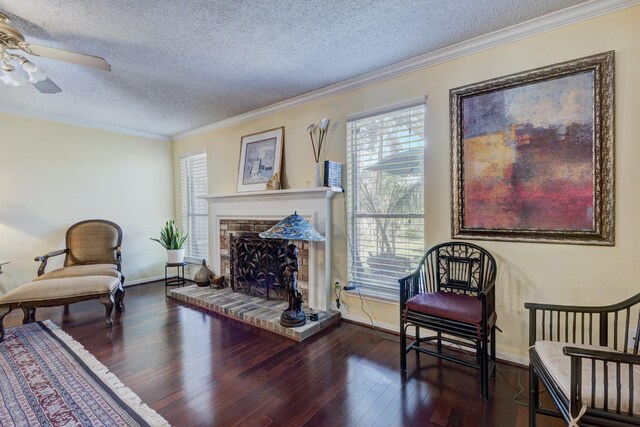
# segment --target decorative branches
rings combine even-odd
[[[314,154],[315,162],[319,164],[321,150],[324,139],[328,128],[329,122],[329,118],[325,117],[321,120],[319,126],[314,123],[310,124],[307,128],[311,141]],[[314,134],[316,129],[319,131],[317,149],[314,138]]]

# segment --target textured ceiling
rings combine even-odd
[[[209,0],[187,1],[163,0],[0,0],[0,9],[10,17],[14,26],[23,32],[29,42],[102,56],[113,65],[110,73],[41,58],[32,58],[35,63],[45,67],[63,92],[55,95],[41,95],[32,87],[13,88],[0,84],[0,104],[43,114],[52,114],[156,134],[171,135],[240,114],[309,92],[383,67],[580,3],[585,0],[295,0]]]

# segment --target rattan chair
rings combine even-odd
[[[495,302],[495,290],[496,262],[492,255],[478,245],[462,242],[448,242],[434,247],[425,254],[415,272],[399,280],[400,286],[400,334],[401,370],[406,371],[406,354],[413,350],[479,369],[481,374],[481,396],[485,401],[489,397],[489,377],[495,377],[495,327],[496,323]],[[410,327],[415,327],[415,338],[407,346],[407,332]],[[421,328],[431,331],[434,335],[421,337]],[[473,358],[469,358],[468,348],[473,354]]]

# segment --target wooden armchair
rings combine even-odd
[[[41,263],[38,269],[38,281],[52,278],[73,277],[91,275],[96,272],[105,273],[100,275],[110,275],[121,277],[121,254],[122,230],[118,225],[110,221],[94,219],[80,222],[73,225],[66,231],[66,248],[50,252],[42,256],[35,257],[35,261],[40,261]],[[65,254],[64,267],[45,273],[48,258]]]
[[[529,426],[535,426],[537,413],[563,418],[571,426],[621,426],[640,425],[640,357],[638,353],[638,340],[640,336],[640,294],[621,302],[607,306],[573,306],[525,303],[525,308],[529,310],[530,377]],[[540,407],[539,394],[539,382],[543,383],[558,410],[554,411]]]
[[[121,271],[121,257],[122,229],[116,224],[110,221],[97,219],[90,219],[73,224],[66,232],[66,248],[50,252],[42,256],[34,258],[41,263],[38,269],[38,277],[33,281],[89,276],[108,276],[117,277],[120,281],[120,291],[124,296],[124,290],[123,286],[125,278]],[[45,271],[49,258],[65,254],[63,267],[45,273]],[[117,308],[122,309],[122,297]]]
[[[484,400],[488,399],[489,392],[488,388],[489,376],[495,377],[495,289],[496,263],[492,255],[480,247],[469,243],[459,242],[449,242],[434,247],[425,254],[414,273],[399,280],[400,286],[400,335],[401,369],[406,371],[406,354],[413,350],[479,369],[481,373],[481,395]],[[463,353],[451,351],[443,352],[443,342],[470,349],[475,353],[475,361],[470,361]],[[415,339],[407,346],[407,329],[411,326],[415,327]],[[421,337],[420,328],[424,328],[437,333],[433,336]],[[436,343],[432,349],[421,345],[423,343]]]

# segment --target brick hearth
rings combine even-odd
[[[206,310],[226,316],[297,341],[301,341],[335,324],[339,319],[339,313],[335,311],[326,312],[322,311],[318,312],[319,317],[318,321],[307,320],[306,324],[300,327],[292,328],[287,328],[280,325],[280,316],[283,310],[287,308],[287,301],[270,300],[241,293],[234,293],[228,288],[218,290],[193,285],[184,287],[169,289],[167,295],[171,297],[189,304],[197,306]],[[310,314],[309,308],[305,306],[305,313]]]

